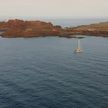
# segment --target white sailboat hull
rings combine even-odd
[[[77,53],[79,53],[84,52],[80,49],[79,48],[75,49],[76,54]]]

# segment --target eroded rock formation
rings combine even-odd
[[[10,20],[6,22],[0,22],[0,31],[2,31],[1,36],[4,37],[10,38],[21,37],[32,37],[49,36],[53,36],[68,37],[68,38],[73,37],[76,35],[84,35],[97,36],[101,36],[108,37],[108,22],[98,23],[96,24],[86,25],[70,28],[62,28],[62,27],[58,25],[54,25],[50,22],[36,21],[25,21],[16,19],[14,20]]]

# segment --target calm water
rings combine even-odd
[[[108,38],[87,37],[81,40],[81,42],[84,52],[80,54],[74,54],[74,50],[76,46],[76,39],[70,39],[54,37],[48,37],[44,38],[18,39],[6,39],[0,38],[0,108],[108,108]]]

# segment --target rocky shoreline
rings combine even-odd
[[[108,37],[108,22],[98,23],[96,24],[84,25],[76,27],[70,27],[70,28],[68,27],[64,28],[59,25],[54,25],[50,22],[36,21],[25,21],[17,19],[13,20],[9,20],[6,22],[0,22],[0,33],[1,37],[6,38],[13,38],[22,37],[26,38],[37,37],[56,36],[62,37],[73,38],[76,36],[74,35],[80,35],[97,36]]]

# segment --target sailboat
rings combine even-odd
[[[80,39],[78,39],[77,42],[77,48],[75,50],[76,53],[80,53],[83,52],[83,51],[80,46]]]

